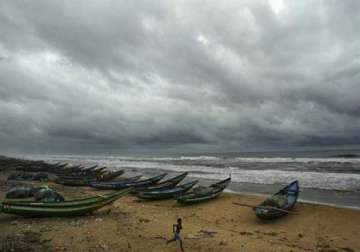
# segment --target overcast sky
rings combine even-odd
[[[178,1],[121,1],[117,0],[81,1],[29,1],[5,0],[0,2],[0,152],[56,152],[189,151],[236,151],[269,149],[350,146],[360,144],[360,0],[245,1],[202,1],[198,0]]]

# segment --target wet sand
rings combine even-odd
[[[297,214],[291,214],[275,221],[265,222],[258,220],[250,208],[241,207],[232,203],[243,203],[255,205],[264,199],[260,197],[224,193],[218,199],[204,203],[190,206],[179,206],[174,200],[156,201],[140,201],[136,197],[128,196],[120,199],[111,205],[86,216],[69,218],[24,218],[0,213],[0,251],[30,251],[157,251],[180,251],[177,243],[166,244],[166,239],[172,238],[172,225],[179,216],[183,219],[183,226],[182,235],[185,251],[294,251],[324,251],[328,252],[343,251],[347,252],[360,251],[360,211],[356,210],[302,203],[297,204],[294,210]],[[48,183],[52,187],[60,192],[68,199],[85,197],[89,195],[99,194],[99,191],[84,187],[69,187]],[[6,187],[4,183],[5,173],[1,177],[1,189],[0,196],[3,200]]]

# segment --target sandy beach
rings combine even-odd
[[[25,218],[4,214],[0,215],[0,233],[1,251],[167,251],[180,251],[177,243],[166,244],[166,240],[172,237],[172,225],[179,216],[183,219],[183,228],[182,235],[185,251],[314,251],[341,252],[360,251],[360,211],[356,210],[302,203],[298,203],[294,209],[295,213],[274,221],[266,222],[258,220],[250,208],[241,207],[233,203],[242,203],[254,205],[260,202],[264,198],[258,197],[224,193],[218,199],[201,204],[189,206],[179,206],[174,200],[156,201],[142,201],[130,195],[120,199],[111,205],[86,216],[73,218]],[[47,183],[53,188],[60,192],[68,199],[80,198],[89,195],[99,194],[99,191],[85,187],[66,187],[51,183]],[[4,199],[6,173],[1,174],[1,199]],[[35,184],[45,184],[36,182]]]

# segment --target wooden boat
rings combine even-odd
[[[79,205],[68,206],[66,207],[62,206],[58,207],[54,206],[49,207],[41,206],[28,206],[18,205],[6,203],[0,203],[0,212],[18,215],[22,216],[41,217],[63,217],[78,216],[87,214],[92,212],[107,205],[118,199],[132,190],[131,188],[124,190],[120,191],[108,197],[103,197],[101,200],[87,204]],[[53,204],[60,204],[58,203],[50,203]]]
[[[88,180],[105,181],[109,181],[123,174],[125,172],[122,170],[118,170],[120,171],[109,172],[105,172],[99,175],[95,174],[89,175],[90,174],[76,175],[66,175],[58,176],[59,179],[66,180]]]
[[[197,180],[195,181],[189,182],[170,189],[160,190],[146,191],[142,192],[138,192],[136,196],[142,199],[150,199],[154,200],[163,199],[175,198],[185,193],[191,189],[198,181]]]
[[[101,182],[95,181],[90,182],[89,185],[91,187],[99,189],[115,189],[118,184],[128,184],[134,182],[138,180],[143,176],[140,175],[138,176],[136,176],[120,180],[116,181]]]
[[[55,180],[55,184],[56,183],[66,186],[86,186],[88,185],[90,181],[87,179],[72,179],[66,178],[68,179],[63,178],[59,178]]]
[[[70,179],[76,180],[91,179],[96,179],[96,175],[58,175],[57,178],[60,179],[65,179],[63,180]]]
[[[116,191],[114,192],[109,193],[102,195],[98,195],[80,199],[72,200],[68,200],[61,202],[41,202],[35,201],[32,199],[7,199],[2,203],[4,204],[13,205],[26,206],[47,207],[53,207],[58,208],[63,207],[67,207],[82,206],[87,205],[101,201],[105,198],[108,198],[113,196],[121,192],[122,191]],[[123,189],[126,190],[128,189]]]
[[[66,169],[65,167],[69,164],[65,163],[58,163],[60,162],[57,163],[52,165],[50,164],[48,169],[52,172],[55,173],[57,173],[61,171]]]
[[[98,168],[98,165],[93,165],[93,166],[81,169],[82,172],[91,171],[96,170],[94,169]]]
[[[54,171],[55,172],[58,174],[69,174],[77,171],[81,169],[81,165],[75,165],[77,166],[65,167],[61,168]]]
[[[124,172],[124,170],[117,170],[119,171],[114,171],[102,174],[99,177],[98,175],[97,181],[110,181],[114,179],[119,176],[121,176]]]
[[[98,174],[102,172],[107,170],[107,167],[99,167],[101,168],[97,168],[90,171],[94,173],[97,174]]]
[[[123,170],[115,171],[115,172],[106,173],[96,176],[58,176],[58,177],[55,181],[56,183],[61,184],[67,186],[88,186],[90,182],[100,182],[111,181],[125,172]]]
[[[61,162],[58,162],[53,164],[51,163],[46,163],[46,166],[50,168],[56,168],[60,166],[61,164]]]
[[[166,189],[170,189],[174,187],[179,183],[187,176],[188,172],[185,172],[179,175],[162,182],[160,182],[154,185],[150,186],[143,186],[135,188],[136,189],[132,192],[135,193],[135,194],[139,192],[159,190]]]
[[[69,175],[71,176],[92,176],[94,177],[99,176],[106,173],[110,173],[109,172],[106,167],[103,167],[96,170],[88,171],[82,171],[75,173]]]
[[[65,171],[60,173],[59,175],[65,175],[72,176],[90,174],[96,174],[95,170],[98,166],[99,165],[95,165],[90,167],[84,168],[86,167],[80,167],[77,169],[69,172],[65,172]],[[105,168],[106,167],[102,168],[105,169]]]
[[[255,212],[256,216],[260,218],[261,219],[274,219],[282,216],[288,214],[290,210],[294,207],[297,201],[299,193],[299,185],[298,181],[294,181],[282,189],[271,197],[270,199],[275,196],[284,196],[287,201],[285,205],[280,207],[272,206],[274,205],[269,205],[269,199],[264,201],[253,209]]]
[[[137,188],[138,187],[149,186],[155,184],[168,174],[164,173],[144,180],[129,182],[124,182],[120,181],[117,183],[107,183],[105,182],[107,189],[115,189],[117,190],[129,187]],[[97,182],[99,183],[90,183],[90,186],[98,188],[102,187],[101,186],[102,182]]]
[[[72,176],[87,175],[91,176],[91,175],[95,176],[101,174],[105,172],[107,172],[107,167],[101,167],[99,168],[87,170],[79,170],[72,173],[62,174],[65,175]]]
[[[121,185],[116,187],[116,189],[120,189],[128,187],[132,187],[135,188],[140,187],[153,185],[160,181],[162,179],[168,174],[166,173],[164,173],[150,178],[149,179],[141,180],[126,184],[126,185],[121,186]]]
[[[95,175],[103,171],[105,172],[107,168],[105,167],[100,167],[99,169],[97,165],[95,165],[87,168],[83,168],[80,164],[79,166],[65,168],[54,172],[55,173],[59,175],[57,176],[68,176],[87,175]]]
[[[69,164],[67,163],[59,163],[58,165],[57,163],[55,167],[58,169],[65,169],[65,167]]]
[[[224,189],[228,186],[231,181],[231,177],[229,177],[229,178],[213,184],[207,187],[197,187],[190,191],[182,195],[177,198],[177,202],[183,204],[189,204],[201,202],[216,198],[218,196],[222,193]]]

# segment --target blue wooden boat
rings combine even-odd
[[[148,179],[136,181],[128,182],[130,181],[119,181],[115,183],[111,183],[104,182],[106,183],[98,182],[93,182],[89,184],[91,187],[100,188],[105,185],[106,188],[101,188],[104,189],[113,189],[117,190],[126,188],[131,187],[135,188],[145,186],[149,186],[155,184],[168,174],[164,173],[150,178]]]
[[[114,189],[117,185],[122,184],[126,184],[134,182],[138,180],[143,176],[141,175],[137,175],[139,176],[136,176],[120,180],[114,181],[101,182],[97,181],[93,181],[89,183],[89,186],[94,188],[101,189]]]
[[[150,199],[155,200],[164,199],[175,198],[185,193],[191,189],[198,181],[196,179],[195,181],[189,182],[178,186],[171,189],[163,189],[150,191],[138,192],[137,197],[141,198],[142,199]]]
[[[177,198],[177,202],[183,204],[190,204],[197,203],[213,199],[220,195],[223,191],[229,184],[231,181],[231,177],[213,184],[207,187],[202,187],[204,186],[197,187],[190,191],[182,195]]]
[[[256,216],[260,218],[261,219],[274,219],[285,215],[289,213],[289,209],[290,211],[295,205],[297,201],[300,189],[299,190],[299,185],[298,181],[294,181],[282,189],[271,197],[252,209],[255,211]],[[271,204],[271,199],[275,197],[280,197],[278,196],[285,198],[285,204],[282,206],[277,206],[273,204]]]
[[[169,179],[162,182],[160,182],[154,185],[137,187],[133,192],[135,194],[139,192],[151,191],[158,190],[162,190],[169,189],[173,188],[179,183],[187,176],[188,172],[184,172],[184,173]]]

